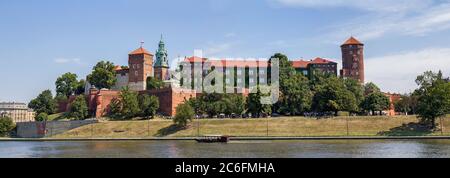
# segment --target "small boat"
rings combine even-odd
[[[207,135],[209,136],[205,136],[195,139],[195,140],[200,143],[228,143],[230,139],[230,137],[229,136],[215,135]]]

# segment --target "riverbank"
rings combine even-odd
[[[275,138],[310,138],[317,139],[321,137],[331,138],[336,137],[343,138],[347,137],[351,138],[358,137],[382,137],[380,138],[388,137],[390,138],[408,136],[424,137],[433,136],[450,136],[450,119],[443,119],[443,129],[432,132],[418,124],[418,119],[414,116],[382,117],[339,117],[331,119],[318,120],[300,117],[285,117],[265,119],[213,119],[193,121],[186,130],[174,126],[171,120],[131,121],[107,121],[89,125],[78,128],[59,135],[52,136],[53,139],[75,139],[79,138],[116,139],[133,139],[184,138],[195,137],[199,135],[228,135],[242,138],[247,137],[253,139],[258,137]]]
[[[297,141],[320,140],[450,140],[450,136],[347,136],[340,137],[231,137],[229,141]],[[90,141],[94,142],[103,141],[107,142],[110,141],[195,141],[196,137],[148,137],[146,138],[0,138],[0,142],[83,142]]]

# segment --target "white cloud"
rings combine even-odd
[[[73,63],[74,64],[79,64],[83,63],[81,61],[81,59],[77,58],[57,58],[53,61],[56,63],[61,64]]]
[[[385,56],[370,58],[366,59],[366,80],[378,84],[384,91],[405,93],[413,91],[416,87],[415,80],[417,76],[428,70],[436,71],[440,70],[444,72],[444,75],[449,76],[450,74],[450,48],[429,48],[423,50],[403,52],[398,54],[394,54]]]
[[[386,36],[390,35],[411,36],[423,36],[432,33],[450,29],[450,1],[428,0],[333,0],[273,0],[285,6],[290,7],[321,8],[351,8],[363,11],[351,19],[340,21],[334,25],[330,25],[325,29],[331,32],[327,35],[322,37],[334,41],[342,40],[343,36],[353,35],[364,41]]]

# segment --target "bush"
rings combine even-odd
[[[0,136],[8,136],[11,131],[15,128],[15,125],[12,119],[8,117],[0,117]]]
[[[176,115],[174,118],[174,122],[177,126],[182,127],[186,127],[189,121],[190,122],[194,118],[195,114],[193,109],[189,104],[185,103],[176,107]]]
[[[42,122],[44,122],[48,120],[49,118],[48,114],[46,113],[42,113],[38,114],[35,118],[35,121]]]

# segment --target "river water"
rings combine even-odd
[[[192,141],[100,141],[74,142],[0,142],[0,158],[89,158],[93,157],[106,158],[450,158],[450,140],[332,140],[320,140],[318,141],[233,141],[227,144],[203,144]]]

